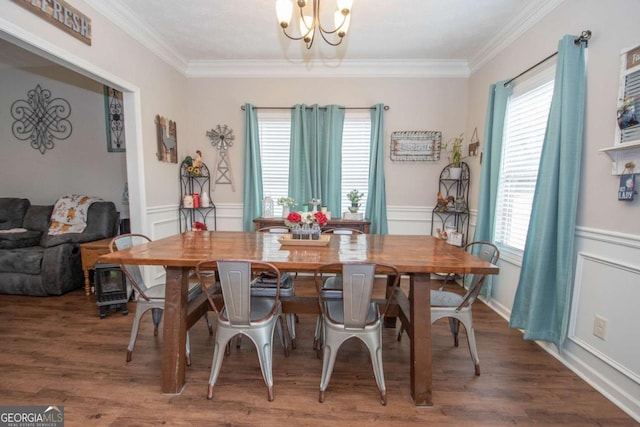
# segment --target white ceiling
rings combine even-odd
[[[313,63],[325,69],[345,67],[351,64],[384,63],[399,66],[418,63],[463,65],[465,72],[478,66],[553,9],[564,0],[354,0],[350,29],[343,43],[337,47],[328,46],[318,36],[311,50],[306,49],[303,42],[290,40],[283,36],[275,15],[275,0],[87,0],[95,8],[175,66],[188,74],[199,66],[242,65],[252,64],[258,66],[278,64],[308,66]],[[322,17],[331,18],[336,6],[335,0],[321,0]],[[327,26],[332,27],[332,19],[326,19]],[[292,22],[291,28],[297,28],[297,22]]]
[[[260,76],[343,75],[466,76],[487,61],[557,6],[564,0],[354,0],[349,32],[340,46],[332,47],[317,37],[311,50],[306,49],[303,42],[290,40],[283,36],[275,15],[275,0],[84,0],[90,5],[177,69],[189,76],[244,75]],[[29,56],[19,49],[12,49],[0,40],[0,65],[29,66]],[[322,0],[322,17],[330,18],[336,6],[335,0]],[[333,20],[325,19],[330,28]],[[297,28],[296,22],[292,22],[291,28]]]

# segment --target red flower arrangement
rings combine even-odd
[[[321,227],[325,225],[327,222],[328,221],[326,215],[322,212],[315,212],[313,216],[314,216],[315,220]]]
[[[196,231],[205,231],[208,229],[206,224],[196,221],[193,224],[193,230]]]
[[[286,217],[285,223],[288,227],[292,227],[296,225],[301,225],[306,224],[310,225],[316,223],[321,227],[327,223],[327,218],[325,214],[321,212],[292,212]]]

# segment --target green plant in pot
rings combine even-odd
[[[294,198],[288,197],[280,197],[277,201],[278,205],[282,206],[283,210],[283,217],[286,218],[292,209],[296,206],[296,202]]]
[[[364,197],[364,193],[360,192],[356,189],[354,189],[347,193],[347,198],[351,201],[351,205],[348,210],[352,213],[356,213],[358,210],[360,206],[360,200]]]
[[[463,134],[461,134],[457,137],[453,138],[453,140],[449,140],[444,146],[444,150],[447,152],[449,163],[449,170],[450,178],[455,179],[459,179],[461,175],[462,161],[463,157],[462,154]]]

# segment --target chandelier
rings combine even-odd
[[[276,7],[277,17],[285,36],[293,40],[303,40],[308,50],[313,44],[317,30],[324,41],[333,46],[339,45],[343,40],[347,32],[349,25],[353,0],[336,0],[337,4],[337,10],[334,15],[334,20],[335,28],[332,30],[325,29],[320,21],[320,0],[311,0],[312,6],[312,15],[306,14],[304,9],[307,4],[307,0],[276,0]],[[300,16],[299,20],[300,36],[294,36],[286,32],[292,17],[294,4],[295,2],[298,7]]]

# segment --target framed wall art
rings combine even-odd
[[[125,152],[124,114],[123,107],[123,96],[122,92],[104,85],[104,94],[107,138],[107,148],[109,152]]]
[[[391,133],[391,141],[390,154],[391,160],[404,161],[437,161],[440,159],[441,143],[441,131],[397,131]]]
[[[158,160],[163,162],[178,163],[177,154],[177,127],[176,122],[157,115],[155,120],[157,131],[157,144],[158,152],[156,153]]]

